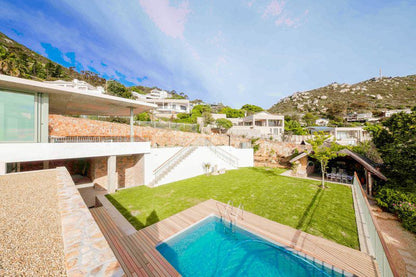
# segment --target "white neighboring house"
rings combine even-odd
[[[394,113],[395,114],[402,112],[407,113],[405,114],[410,114],[412,112],[411,109],[397,109],[395,110],[387,110],[383,111],[383,116],[389,118],[387,117],[391,117]]]
[[[327,126],[329,124],[329,120],[328,119],[320,118],[316,120],[315,123],[316,125],[321,126]]]
[[[281,140],[284,133],[284,115],[276,115],[263,111],[242,118],[234,119],[228,119],[235,125],[228,130],[228,134],[235,135],[245,136],[251,138],[267,138],[271,137]]]
[[[313,133],[319,132],[323,132],[329,135],[334,138],[337,143],[343,145],[356,145],[361,142],[371,140],[371,137],[368,131],[367,131],[362,127],[308,127],[312,135]]]
[[[143,101],[157,105],[157,108],[153,110],[153,114],[157,117],[175,117],[179,113],[190,113],[192,108],[190,101],[186,99],[169,99],[173,96],[164,90],[154,89],[148,94],[140,94],[136,92],[132,92],[133,96]]]
[[[72,81],[57,80],[55,81],[46,81],[43,83],[48,83],[54,85],[60,86],[62,87],[75,89],[88,92],[97,93],[103,94],[105,92],[104,88],[100,86],[96,87],[95,87],[88,83],[84,81],[81,81],[77,79],[73,79]]]

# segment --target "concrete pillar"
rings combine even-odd
[[[49,169],[49,160],[45,160],[47,161],[43,161],[43,169]]]
[[[134,135],[133,122],[134,118],[133,109],[131,106],[130,111],[130,141],[133,142],[134,140]]]
[[[371,172],[368,171],[367,174],[368,174],[367,181],[368,184],[367,185],[368,190],[367,191],[368,195],[371,196],[372,194],[372,186],[373,180]]]
[[[116,156],[109,156],[107,162],[107,189],[108,193],[114,193],[118,187],[118,177],[116,169]]]
[[[0,162],[0,175],[5,175],[7,172],[7,163],[3,162]]]

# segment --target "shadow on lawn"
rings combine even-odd
[[[296,229],[298,229],[292,239],[292,244],[296,245],[300,237],[302,232],[301,230],[306,231],[310,225],[315,213],[318,206],[324,193],[324,191],[320,188],[318,188],[318,189],[307,207],[304,212],[296,227]],[[309,220],[305,225],[305,221],[309,216]],[[300,246],[301,247],[304,245]]]
[[[280,176],[281,172],[277,172],[276,170],[271,168],[257,167],[252,167],[254,168],[250,168],[250,170],[254,171],[254,172],[270,176]]]
[[[307,229],[310,225],[316,211],[317,207],[318,207],[324,192],[321,188],[318,188],[318,189],[312,199],[308,206],[306,208],[303,214],[296,227],[296,229],[302,229],[306,231]],[[309,220],[305,225],[305,221],[309,216]]]
[[[123,205],[110,195],[109,194],[105,196],[108,198],[108,199],[117,209],[134,227],[138,230],[142,229],[148,226],[158,222],[160,220],[155,210],[153,210],[147,218],[145,223],[142,222],[132,215],[129,210],[124,207]]]

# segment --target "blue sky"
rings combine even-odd
[[[208,102],[220,102],[238,108],[247,103],[255,104],[268,108],[282,98],[293,93],[323,86],[333,82],[355,83],[376,76],[380,67],[384,76],[398,76],[416,74],[416,1],[350,0],[305,1],[257,0],[188,0],[64,0],[60,1],[36,0],[0,0],[0,31],[21,43],[63,65],[99,72],[106,78],[114,78],[128,85],[135,84],[155,86],[188,94],[191,99],[201,99]]]

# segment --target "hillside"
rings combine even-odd
[[[106,80],[96,73],[91,71],[76,71],[74,67],[67,68],[37,53],[13,40],[0,32],[0,74],[10,75],[11,76],[36,80],[40,81],[51,80],[70,80],[77,79],[85,81],[94,86],[106,86]],[[113,80],[107,83],[108,93],[126,98],[132,98],[132,91],[144,94],[148,93],[156,87],[137,86],[126,87],[117,81]],[[173,98],[187,98],[188,96],[183,93],[176,93],[176,91],[170,91]]]
[[[343,84],[333,83],[324,87],[303,92],[297,92],[290,96],[282,99],[268,110],[273,113],[290,114],[299,114],[309,112],[322,116],[331,115],[340,116],[350,112],[371,112],[376,113],[384,109],[398,109],[416,106],[416,74],[403,77],[392,77],[374,78],[354,84]]]

